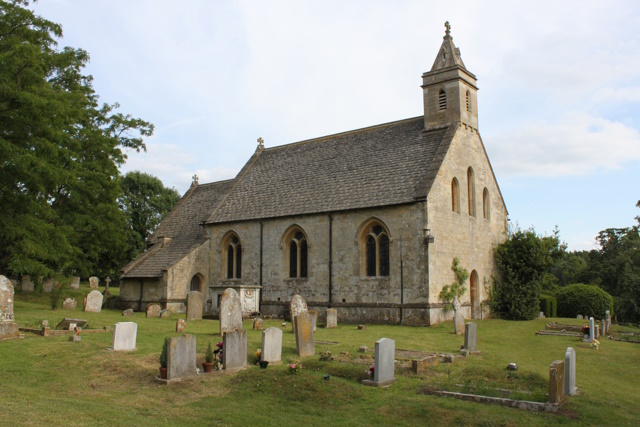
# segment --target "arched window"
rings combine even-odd
[[[224,238],[222,248],[223,253],[226,255],[226,259],[227,271],[226,278],[231,279],[241,279],[242,263],[242,249],[240,239],[235,233],[231,232]]]
[[[483,215],[484,219],[490,219],[490,198],[488,189],[485,187],[483,191]]]
[[[379,221],[373,220],[363,227],[361,238],[363,250],[363,274],[370,277],[385,277],[389,276],[390,270],[390,242],[388,230]]]
[[[201,291],[201,282],[200,278],[197,274],[193,276],[190,283],[190,291]]]
[[[468,207],[470,216],[476,216],[475,203],[475,189],[474,174],[473,170],[470,166],[467,171],[468,196]]]
[[[447,106],[446,94],[444,90],[442,88],[439,93],[439,111],[446,110]]]
[[[466,92],[466,108],[468,112],[471,112],[471,104],[470,93],[468,89]]]
[[[458,213],[460,213],[459,195],[459,186],[457,178],[454,177],[451,184],[452,207],[452,211]]]
[[[307,269],[308,255],[308,246],[306,237],[300,229],[289,232],[290,236],[287,240],[289,249],[289,278],[304,278],[308,277]]]

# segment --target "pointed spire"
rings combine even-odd
[[[453,39],[450,34],[451,30],[451,26],[447,20],[444,25],[445,27],[445,35],[441,47],[432,67],[431,71],[434,71],[454,66],[459,66],[466,69],[460,55],[460,50],[456,48],[453,42]]]

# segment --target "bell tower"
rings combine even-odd
[[[477,130],[478,126],[476,76],[467,70],[461,58],[459,49],[455,47],[450,33],[451,27],[448,20],[445,24],[445,33],[442,44],[430,71],[422,75],[423,82],[424,118],[424,124],[425,130],[445,126],[457,121],[464,123]]]

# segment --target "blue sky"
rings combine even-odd
[[[254,151],[260,136],[268,147],[422,115],[421,74],[431,68],[444,34],[444,20],[451,22],[453,38],[468,69],[478,77],[479,128],[513,222],[549,234],[556,225],[571,250],[594,248],[594,236],[603,228],[631,226],[640,212],[635,206],[640,197],[640,30],[640,2],[634,1],[383,1],[209,1],[41,0],[33,6],[37,13],[62,25],[64,36],[59,45],[87,49],[92,59],[87,69],[103,102],[120,102],[121,111],[151,121],[157,127],[154,136],[146,140],[148,151],[141,154],[131,153],[122,171],[139,170],[159,177],[167,185],[185,193],[195,172],[203,183],[234,177]]]

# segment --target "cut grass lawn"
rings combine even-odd
[[[141,312],[132,317],[121,317],[121,310],[104,310],[100,313],[82,313],[82,298],[90,290],[84,286],[78,291],[65,290],[65,296],[75,297],[79,304],[76,311],[50,310],[48,295],[16,294],[15,317],[20,326],[35,327],[45,318],[53,328],[64,316],[88,319],[91,328],[101,328],[122,321],[135,321],[138,325],[137,350],[132,352],[110,352],[112,333],[86,334],[79,343],[68,342],[68,337],[43,337],[27,333],[24,339],[0,342],[0,394],[3,398],[0,425],[200,425],[249,425],[272,426],[295,425],[398,425],[403,426],[426,425],[536,426],[555,425],[636,425],[640,417],[640,391],[640,344],[603,340],[598,351],[571,337],[534,335],[549,321],[580,325],[585,322],[573,319],[547,319],[519,322],[496,320],[478,320],[478,354],[413,374],[401,360],[396,370],[397,382],[387,389],[366,388],[359,383],[372,360],[371,353],[361,354],[357,349],[364,344],[373,350],[376,339],[387,337],[396,340],[396,349],[457,354],[464,339],[451,333],[453,327],[450,322],[432,327],[409,327],[369,324],[365,330],[357,330],[355,325],[340,324],[337,329],[317,329],[316,340],[338,344],[316,344],[316,356],[302,359],[303,370],[298,376],[286,372],[286,361],[299,359],[295,353],[295,341],[288,322],[283,339],[283,364],[262,370],[255,366],[233,375],[199,377],[168,386],[157,384],[158,361],[164,337],[175,336],[176,315],[171,319],[146,319]],[[577,355],[577,386],[582,394],[571,398],[559,414],[537,413],[419,394],[418,389],[426,385],[453,389],[461,385],[465,391],[503,388],[540,394],[546,392],[550,362],[563,358],[568,346],[575,347]],[[219,321],[203,320],[186,324],[188,333],[197,335],[198,364],[202,361],[208,342],[217,343]],[[251,330],[251,321],[245,321],[248,337],[248,362],[255,362],[255,351],[260,348],[261,332]],[[507,377],[505,368],[510,361],[519,364],[518,374]],[[319,362],[320,353],[332,351],[334,361]],[[281,321],[267,320],[264,327],[280,326]],[[613,325],[613,331],[632,331]]]

